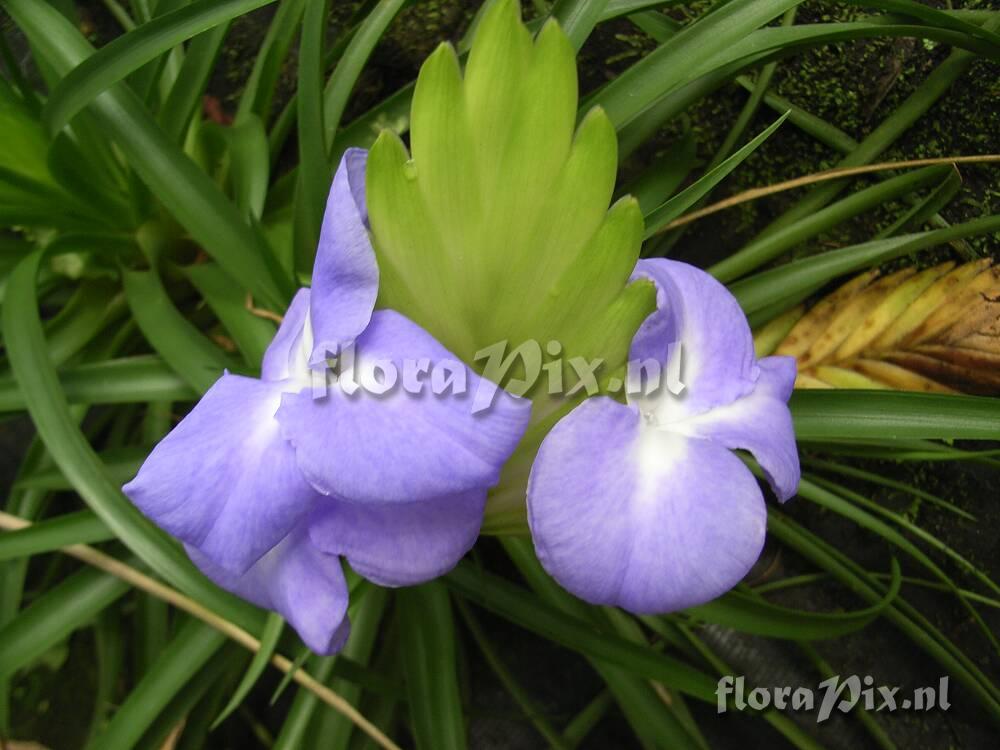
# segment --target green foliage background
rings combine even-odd
[[[715,715],[715,681],[738,667],[753,682],[769,675],[766,659],[732,664],[734,638],[763,654],[778,641],[801,679],[817,681],[832,671],[875,669],[874,656],[897,648],[953,679],[958,745],[988,742],[999,722],[996,550],[975,534],[997,529],[996,510],[981,499],[997,489],[994,444],[1000,435],[1000,410],[995,399],[867,392],[797,393],[792,406],[807,473],[795,505],[770,514],[774,551],[762,573],[715,603],[667,617],[641,618],[586,606],[562,591],[541,571],[526,538],[488,539],[444,581],[394,593],[364,585],[352,597],[353,636],[343,656],[311,657],[283,623],[216,589],[120,495],[119,485],[222,367],[253,372],[275,327],[246,309],[245,298],[280,314],[295,285],[305,280],[332,167],[349,145],[370,146],[382,127],[406,135],[410,84],[423,58],[444,38],[466,52],[475,3],[385,1],[328,5],[320,0],[140,0],[86,4],[4,0],[4,78],[0,85],[0,260],[3,330],[0,406],[21,463],[4,509],[36,527],[0,535],[0,736],[49,741],[53,747],[158,748],[182,724],[177,747],[364,747],[370,740],[305,689],[284,685],[239,645],[162,601],[56,552],[69,543],[88,543],[152,575],[261,640],[263,654],[284,653],[349,700],[401,745],[428,749],[481,747],[498,704],[512,712],[504,726],[528,727],[524,747],[709,747],[746,735],[774,745],[911,747],[939,738],[941,719],[855,712],[832,732],[817,728],[808,716],[771,710],[740,719]],[[619,131],[619,189],[636,194],[650,228],[725,195],[834,165],[1000,151],[1000,9],[978,2],[729,0],[721,2],[538,1],[523,8],[529,24],[555,15],[578,49],[584,107],[601,102]],[[710,268],[731,287],[757,325],[864,267],[997,255],[998,168],[963,166],[959,183],[947,166],[864,178],[771,197],[645,241],[645,255],[670,254]],[[524,660],[552,664],[558,700]],[[755,138],[790,108],[792,113],[773,135]]]

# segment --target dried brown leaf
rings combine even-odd
[[[820,301],[794,323],[773,353],[797,357],[799,365],[798,388],[875,388],[946,393],[1000,394],[1000,269],[988,259],[957,266],[950,262],[920,271],[909,268],[884,276],[873,270],[857,276]],[[776,328],[761,330],[761,349],[771,350]]]

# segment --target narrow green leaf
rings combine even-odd
[[[253,220],[260,220],[268,190],[270,171],[270,163],[267,136],[260,118],[255,115],[248,115],[243,121],[225,130],[229,147],[230,178],[236,204],[242,212]]]
[[[965,572],[971,574],[995,593],[1000,593],[1000,588],[982,571],[932,534],[900,515],[886,509],[860,495],[827,480],[806,475],[801,482],[799,494],[813,502],[853,521],[860,527],[876,535],[906,553],[929,571],[955,595],[996,652],[1000,652],[1000,643],[977,609],[961,592],[954,580],[922,550],[901,533],[875,516],[875,513],[888,519],[912,536],[924,542],[951,559]]]
[[[526,719],[532,723],[551,748],[558,750],[568,750],[568,745],[564,742],[562,737],[545,716],[535,705],[530,695],[518,682],[507,668],[497,651],[467,606],[458,600],[456,604],[465,624],[490,667],[501,684],[522,710]]]
[[[228,703],[212,724],[211,729],[215,729],[242,704],[267,667],[279,641],[285,622],[281,616],[275,613],[269,613],[260,640],[260,649],[255,653],[251,662],[239,684],[233,693]]]
[[[401,644],[412,728],[418,750],[460,750],[467,746],[462,707],[457,681],[456,644],[453,619],[447,589],[438,581],[420,586],[400,589],[397,596],[400,617],[405,626],[400,628]]]
[[[646,10],[654,8],[668,8],[674,6],[683,4],[686,0],[608,0],[601,17],[601,21],[605,21],[622,16],[634,14]]]
[[[720,163],[731,154],[736,145],[742,140],[747,129],[758,112],[764,96],[768,90],[777,68],[777,62],[772,62],[762,68],[756,76],[750,95],[726,135],[724,142],[715,153],[710,164],[714,165]],[[784,14],[781,22],[783,27],[794,26],[797,8],[794,7]],[[786,117],[791,115],[790,110],[783,113]]]
[[[275,740],[272,750],[298,750],[306,745],[306,736],[316,711],[319,701],[315,694],[309,691],[300,689],[296,694],[295,698],[283,721],[281,730]],[[309,659],[308,671],[316,679],[325,684],[330,679],[337,656],[319,656],[311,653],[308,649],[304,649],[301,655],[301,663],[296,659],[296,667],[300,668],[307,658]]]
[[[149,594],[137,592],[133,625],[135,639],[133,644],[134,662],[137,678],[147,673],[168,642],[170,633],[170,609],[166,602]]]
[[[924,500],[940,509],[954,514],[973,523],[977,522],[977,518],[973,515],[955,505],[955,504],[921,489],[876,473],[832,461],[813,458],[806,458],[804,463],[817,469],[829,471],[882,486],[908,494],[919,500]]]
[[[389,597],[389,590],[381,587],[367,586],[358,604],[352,606],[350,614],[351,626],[351,637],[336,659],[339,665],[346,659],[353,660],[360,665],[368,665],[376,652],[376,648],[386,636],[381,633],[381,627]],[[355,733],[356,725],[341,713],[331,710],[322,704],[318,704],[317,719],[313,726],[313,736],[322,738],[331,748],[348,747],[351,736]],[[364,693],[360,685],[338,676],[336,667],[331,676],[330,687],[354,706],[360,706]],[[300,688],[295,703],[308,701],[317,707],[317,698],[311,693]],[[294,744],[290,735],[287,743],[276,742],[274,750],[294,750],[303,743]],[[392,691],[378,691],[379,695],[394,700],[402,691],[394,696]],[[376,718],[366,712],[371,720]],[[281,737],[285,737],[284,726]]]
[[[91,511],[79,511],[38,522],[27,528],[0,534],[0,561],[54,551],[66,546],[77,544],[92,544],[107,541],[114,538],[113,534],[103,522]]]
[[[89,623],[101,611],[129,591],[129,585],[103,572],[88,568],[75,573],[37,599],[26,609],[0,629],[0,678],[5,678],[31,663],[75,630]]]
[[[811,24],[789,28],[762,28],[745,35],[728,46],[717,49],[713,55],[687,60],[684,69],[675,73],[672,86],[625,124],[619,126],[620,156],[624,158],[649,139],[667,122],[733,79],[741,79],[738,73],[767,64],[807,48],[854,40],[895,36],[923,38],[958,47],[955,65],[943,65],[939,75],[933,76],[925,83],[926,92],[933,98],[917,97],[900,107],[896,118],[889,118],[861,145],[862,151],[849,159],[862,159],[855,164],[867,163],[911,125],[914,114],[919,115],[965,68],[975,56],[964,49],[984,52],[982,40],[947,29],[911,24],[886,24],[878,20],[825,24]],[[661,39],[663,48],[679,34],[666,26],[656,38]],[[764,99],[775,108],[781,102],[780,115],[790,110],[780,97],[769,95]],[[832,191],[823,201],[828,202],[846,184],[840,180],[838,188],[832,183],[820,187]],[[603,90],[584,102],[584,107],[600,101]],[[795,121],[803,123],[802,111],[792,107]],[[796,209],[795,219],[809,215],[808,211]],[[838,149],[847,143],[841,135],[836,142]],[[815,130],[816,118],[809,118],[808,124]]]
[[[118,609],[113,607],[107,607],[96,618],[93,630],[96,655],[96,666],[97,676],[93,699],[93,709],[88,736],[88,741],[92,739],[104,724],[107,716],[114,709],[116,702],[116,694],[125,665],[124,646],[126,639],[122,637],[122,618]]]
[[[828,282],[842,275],[859,269],[876,265],[900,256],[947,243],[955,239],[994,232],[1000,229],[1000,213],[943,229],[873,241],[817,255],[769,270],[733,284],[729,289],[739,301],[745,312],[752,313]]]
[[[893,558],[891,584],[885,597],[879,602],[865,609],[844,613],[827,614],[795,610],[770,604],[759,597],[736,591],[732,591],[709,603],[685,611],[695,619],[722,625],[743,632],[770,637],[798,640],[814,640],[838,637],[859,631],[875,620],[898,595],[901,582],[901,572],[898,562]]]
[[[232,363],[222,351],[198,331],[177,309],[167,294],[156,270],[144,271],[123,271],[123,282],[125,293],[135,319],[147,340],[169,365],[199,393],[207,391],[226,369],[232,367]]]
[[[217,264],[203,263],[184,267],[184,272],[225,327],[242,353],[247,364],[253,371],[259,368],[265,351],[275,334],[275,326],[273,322],[254,315],[246,307],[246,291]]]
[[[299,51],[297,95],[299,162],[295,210],[295,247],[296,269],[305,272],[311,268],[316,244],[319,238],[323,214],[332,174],[328,163],[322,98],[323,50],[328,0],[306,0]]]
[[[201,750],[212,746],[207,738],[210,718],[217,712],[223,691],[228,691],[231,676],[245,660],[245,650],[233,642],[223,645],[170,701],[157,715],[135,746],[135,750]],[[183,722],[183,730],[175,745],[168,745],[168,738]]]
[[[16,617],[21,609],[21,604],[28,567],[28,559],[18,559],[0,565],[0,629]],[[5,511],[27,520],[33,521],[43,512],[47,494],[43,492],[32,490],[23,491],[15,488],[9,494],[4,505]],[[28,444],[24,459],[21,461],[15,478],[19,478],[27,472],[41,469],[52,463],[41,442],[36,436]],[[11,680],[7,678],[0,678],[0,733],[10,737],[10,714]]]
[[[304,0],[281,0],[255,59],[253,68],[241,95],[235,119],[235,124],[240,124],[249,114],[256,114],[265,124],[270,121],[271,105],[280,75],[303,14]]]
[[[579,51],[597,24],[603,17],[609,4],[608,0],[557,0],[552,7],[551,16],[558,22],[576,50]]]
[[[681,138],[653,161],[636,179],[620,189],[621,195],[632,195],[639,203],[640,209],[645,216],[665,202],[682,185],[697,163],[697,145],[693,129],[688,129]]]
[[[633,644],[615,635],[599,631],[590,624],[556,609],[538,597],[499,577],[476,569],[468,563],[462,563],[443,579],[453,590],[480,606],[562,645],[619,666],[636,675],[655,680],[701,700],[714,703],[716,683],[709,676],[682,662],[659,652]]]
[[[576,748],[601,721],[613,705],[612,694],[607,690],[603,690],[567,723],[563,731],[563,741],[569,748]]]
[[[855,714],[856,718],[860,721],[879,746],[885,750],[897,750],[897,746],[893,743],[888,734],[874,718],[871,713],[863,705],[859,705]],[[813,663],[817,670],[825,680],[833,679],[839,680],[838,672],[820,656],[818,652],[811,644],[799,643],[798,647]]]
[[[664,686],[654,689],[649,680],[615,663],[588,656],[591,665],[604,681],[641,745],[648,748],[669,747],[689,747],[707,750],[706,743],[687,715],[682,696],[672,693],[670,703],[665,702],[661,692]],[[530,541],[523,538],[506,537],[502,541],[504,549],[532,590],[548,604],[581,621],[590,621],[595,628],[613,633],[631,643],[643,648],[650,647],[645,635],[632,618],[614,610],[591,607],[562,589],[543,568]]]
[[[652,10],[648,10],[629,15],[629,21],[652,38],[661,44],[673,36],[683,28],[684,24],[663,13]]]
[[[841,456],[848,456],[899,461],[943,462],[968,461],[994,467],[1000,467],[1000,462],[993,459],[1000,454],[1000,450],[961,450],[942,443],[922,439],[864,438],[852,439],[828,439],[815,443],[825,452]]]
[[[777,113],[790,112],[789,121],[804,132],[818,141],[843,154],[848,154],[858,146],[858,142],[846,133],[827,121],[794,104],[789,100],[769,91],[764,97],[764,103]],[[744,88],[752,92],[755,84],[753,79],[745,75],[736,76],[736,82]]]
[[[370,55],[390,24],[405,4],[406,0],[380,0],[361,24],[346,48],[326,86],[323,101],[324,112],[323,123],[325,130],[325,142],[328,146],[332,145],[350,95]]]
[[[216,26],[269,3],[274,0],[199,0],[189,5],[160,16],[113,40],[69,71],[52,92],[43,110],[43,120],[49,132],[54,134],[62,130],[74,115],[86,106],[100,94],[148,62],[188,39]]]
[[[676,631],[692,645],[694,646],[700,656],[705,659],[720,676],[733,675],[736,671],[720,658],[688,627],[682,624],[675,624],[673,630],[666,618],[647,617],[642,618],[645,623],[663,637],[668,638]],[[796,723],[791,720],[784,714],[773,708],[768,708],[761,713],[762,718],[769,723],[799,750],[824,750],[823,746],[818,743]]]
[[[259,610],[214,586],[189,561],[179,547],[148,521],[125,497],[111,479],[79,428],[62,393],[55,369],[49,361],[38,311],[35,282],[43,253],[37,251],[19,263],[12,275],[2,313],[3,339],[27,409],[39,434],[54,460],[86,503],[131,550],[166,580],[214,611],[251,632],[259,632],[262,615]]]
[[[950,203],[961,190],[963,181],[961,173],[955,167],[948,167],[943,179],[928,195],[914,202],[911,208],[902,213],[893,223],[878,232],[876,238],[895,236],[906,231],[917,231],[927,222],[933,222],[937,213]]]
[[[776,61],[763,66],[756,75],[754,84],[748,97],[735,120],[729,128],[721,145],[715,151],[705,170],[710,172],[732,154],[734,149],[742,142],[748,129],[758,113],[764,96],[770,86],[777,67]],[[681,241],[686,233],[687,228],[681,228],[656,244],[654,255],[668,256],[671,250]],[[794,6],[784,14],[780,23],[785,27],[794,25],[797,10]],[[698,209],[708,202],[712,194],[711,190],[690,208]],[[642,28],[640,17],[632,15],[631,20]],[[650,12],[645,15],[667,18],[664,14]],[[778,114],[786,118],[791,116],[790,110]]]
[[[877,37],[907,36],[932,40],[991,58],[997,56],[998,50],[977,36],[940,27],[891,22],[891,17],[876,17],[866,20],[838,23],[808,24],[792,27],[765,27],[747,35],[729,47],[702,61],[689,72],[692,78],[741,60],[754,60],[768,62],[798,53],[803,49],[825,44]]]
[[[796,390],[790,401],[797,439],[801,441],[819,441],[835,439],[963,439],[1000,440],[1000,400],[984,397],[897,392],[891,391]]]
[[[409,127],[411,106],[415,83],[411,83],[396,92],[361,116],[344,127],[336,134],[331,151],[332,158],[338,162],[346,148],[353,146],[368,148],[372,145],[383,130],[389,130],[399,135],[405,133]],[[275,149],[272,142],[272,154]]]
[[[207,86],[229,29],[229,23],[222,23],[196,36],[187,48],[181,68],[158,114],[161,125],[164,131],[173,142],[180,143],[191,120],[199,111],[203,94]]]
[[[5,85],[0,85],[0,90],[2,90],[6,98],[13,98],[14,90],[27,109],[36,116],[41,110],[41,103],[34,88],[27,80],[6,38],[6,34],[0,34],[0,59],[2,59],[12,87],[8,89]]]
[[[977,58],[975,54],[962,50],[954,50],[891,115],[876,128],[848,155],[835,166],[842,167],[858,166],[869,163],[890,146],[942,97],[954,82],[965,73]],[[849,180],[836,180],[815,187],[795,205],[758,234],[758,238],[764,237],[821,209],[849,184]],[[727,278],[735,278],[748,270],[740,264],[734,263],[727,270]],[[1000,17],[994,21],[1000,25]]]
[[[161,131],[136,97],[126,88],[116,85],[93,101],[91,109],[97,119],[116,141],[128,162],[162,203],[191,234],[198,243],[262,302],[279,309],[292,295],[292,281],[264,254],[262,237],[243,221],[238,211],[222,194],[214,182]],[[7,0],[5,7],[30,40],[40,60],[63,75],[94,53],[93,49],[75,28],[47,4],[24,0]]]
[[[586,106],[597,104],[603,107],[617,129],[623,128],[669,93],[690,78],[691,71],[708,58],[726,49],[747,36],[749,32],[771,21],[798,4],[802,0],[731,0],[679,32],[638,63],[631,67],[598,93]]]
[[[118,710],[106,728],[90,745],[91,750],[130,750],[174,698],[180,694],[208,661],[227,641],[222,633],[194,618],[187,620]]]
[[[929,656],[934,659],[969,690],[987,711],[994,723],[1000,723],[1000,704],[997,697],[997,689],[975,664],[913,607],[900,597],[894,605],[886,608],[883,616],[897,627]],[[852,560],[820,538],[780,513],[770,510],[768,516],[768,530],[799,553],[833,575],[865,600],[876,603],[884,593],[885,588]]]
[[[973,576],[996,595],[1000,595],[1000,586],[982,570],[937,537],[902,514],[893,511],[858,493],[822,477],[806,474],[803,479],[804,484],[800,488],[800,494],[815,503],[853,520],[860,526],[878,535],[905,552],[923,565],[954,593],[959,595],[959,589],[952,579],[932,560],[908,538],[877,518],[881,516],[950,559],[965,573]],[[999,648],[994,636],[983,625],[985,634]],[[969,608],[973,617],[978,618],[978,613]]]
[[[82,282],[68,302],[46,326],[46,338],[52,364],[59,366],[81,351],[103,328],[125,312],[124,299],[115,286],[104,280]]]
[[[854,217],[888,203],[910,193],[939,178],[951,168],[931,167],[904,172],[880,183],[857,191],[838,201],[816,212],[765,236],[752,241],[734,254],[707,269],[714,276],[724,282],[731,281],[738,273],[751,271],[770,260],[790,250],[800,243],[842,224]]]
[[[179,63],[176,49],[171,49],[156,56],[129,74],[126,79],[129,88],[138,95],[141,100],[151,106],[156,99],[161,80],[166,87],[176,74]],[[157,0],[150,8],[149,22],[155,20],[162,16],[177,10],[179,6],[188,0]],[[168,62],[171,67],[168,74]],[[170,62],[172,56],[174,61]]]
[[[1000,54],[1000,35],[991,30],[966,21],[959,17],[912,0],[846,0],[848,4],[857,5],[869,8],[875,8],[913,17],[933,26],[948,29],[982,39],[988,43]]]
[[[61,370],[58,375],[59,387],[69,404],[119,404],[155,401],[194,401],[197,393],[158,356],[138,356],[81,365]],[[26,401],[14,377],[4,374],[0,379],[0,412],[20,411],[26,409]]]
[[[122,239],[128,240],[134,248],[132,231],[141,220],[134,209],[134,198],[126,194],[127,189],[118,163],[103,160],[100,152],[89,147],[90,143],[77,132],[80,128],[74,127],[73,138],[68,131],[55,136],[48,148],[47,163],[52,175],[65,191],[89,207],[89,216],[91,223],[111,229],[118,235],[120,247]],[[96,254],[105,254],[105,249],[96,241],[91,249]],[[93,118],[84,116],[80,124]],[[128,231],[124,236],[120,234],[123,229]],[[105,149],[111,144],[104,142]]]
[[[654,210],[646,217],[644,239],[654,235],[680,216],[689,208],[697,203],[720,183],[774,133],[788,117],[787,112],[735,153],[683,191]]]

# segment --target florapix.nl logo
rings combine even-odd
[[[468,364],[453,358],[408,357],[390,358],[373,356],[353,343],[336,352],[329,352],[323,364],[310,371],[313,398],[325,398],[333,387],[351,397],[359,392],[378,397],[400,392],[414,396],[470,398],[471,413],[481,413],[493,406],[500,383],[507,392],[520,396],[540,390],[551,396],[571,397],[584,393],[589,397],[598,393],[623,394],[630,399],[651,398],[665,390],[677,397],[686,389],[682,381],[682,349],[680,343],[668,345],[661,358],[632,359],[611,373],[604,359],[565,355],[561,344],[553,340],[543,346],[538,341],[530,340],[512,348],[507,340],[481,349],[472,358],[482,376],[478,379]]]
[[[726,675],[719,680],[716,691],[718,713],[739,710],[762,711],[771,707],[781,710],[809,712],[816,711],[816,722],[821,723],[829,719],[835,709],[846,714],[859,705],[868,711],[880,712],[946,710],[950,708],[949,691],[949,677],[940,677],[937,685],[905,690],[899,686],[879,685],[871,675],[832,676],[813,687],[747,687],[744,676]]]

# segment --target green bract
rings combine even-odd
[[[368,208],[381,273],[380,304],[403,312],[469,363],[482,367],[475,354],[504,341],[512,350],[524,342],[559,343],[559,356],[604,360],[604,375],[623,365],[632,335],[654,306],[653,287],[645,282],[627,285],[641,246],[644,222],[637,202],[628,196],[609,208],[617,172],[617,141],[613,127],[601,108],[592,109],[576,128],[577,84],[574,48],[556,22],[549,20],[534,40],[521,21],[518,3],[502,0],[487,12],[477,30],[464,75],[453,47],[443,43],[422,66],[412,102],[411,156],[395,133],[383,132],[371,149],[367,170]]]

